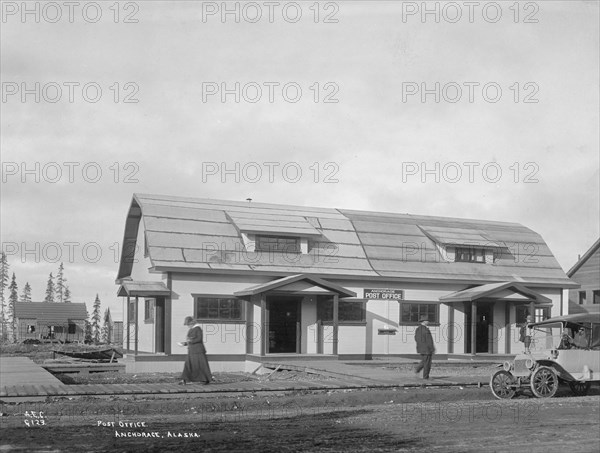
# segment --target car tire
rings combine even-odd
[[[571,382],[568,382],[570,388],[573,394],[577,396],[586,396],[591,386],[591,382],[569,381]]]
[[[530,386],[534,395],[539,398],[550,398],[554,396],[559,386],[559,379],[554,369],[546,366],[541,366],[533,371],[530,381]]]
[[[490,387],[493,394],[496,398],[501,399],[510,399],[514,397],[516,393],[515,385],[516,381],[513,375],[509,371],[501,370],[493,374],[490,380]]]

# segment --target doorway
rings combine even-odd
[[[296,297],[282,296],[267,296],[268,325],[268,334],[266,348],[266,353],[300,353],[300,315],[301,299]]]
[[[156,298],[155,301],[155,353],[165,353],[165,329],[166,325],[165,320],[165,298]]]
[[[493,325],[492,320],[492,310],[490,304],[485,306],[479,306],[477,311],[476,338],[476,353],[492,353],[493,351],[489,344],[492,336],[490,331]]]
[[[493,353],[494,332],[493,327],[493,303],[485,304],[477,304],[476,319],[473,320],[471,303],[466,303],[465,312],[466,316],[465,335],[465,352],[469,354],[473,353],[472,348],[472,333],[471,326],[475,323],[475,353]]]

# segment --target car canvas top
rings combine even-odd
[[[530,324],[533,326],[542,326],[556,323],[560,322],[579,323],[600,323],[600,313],[577,313],[577,314],[561,316],[550,318],[546,320]]]

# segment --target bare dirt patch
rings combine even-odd
[[[492,363],[478,363],[474,364],[466,363],[440,362],[434,362],[431,369],[430,377],[451,376],[490,376],[499,369],[498,364]],[[383,363],[379,362],[363,363],[352,364],[367,367],[374,367],[397,371],[401,374],[410,374],[414,371],[415,363]]]
[[[146,396],[110,399],[90,398],[74,399],[54,398],[44,403],[3,406],[2,429],[3,450],[20,451],[183,451],[236,452],[260,451],[271,452],[300,451],[304,452],[423,451],[553,451],[557,443],[570,451],[594,451],[598,441],[599,398],[597,388],[594,396],[575,398],[570,396],[568,389],[563,389],[558,398],[539,400],[524,395],[512,401],[497,401],[486,388],[450,389],[413,388],[378,391],[373,390],[276,393],[265,395],[247,394],[223,398],[193,396],[184,398],[156,399]],[[24,427],[25,412],[44,411],[45,426]]]
[[[140,373],[136,374],[128,373],[102,372],[86,375],[59,373],[55,373],[55,376],[65,384],[69,385],[82,384],[141,384],[174,383],[179,381],[181,377],[181,373]],[[261,375],[239,372],[225,372],[213,373],[214,380],[214,384],[220,384],[250,381],[281,380],[293,381],[304,380],[322,380],[330,378],[321,375],[303,372],[287,371],[278,371],[272,374]]]

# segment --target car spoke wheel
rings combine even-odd
[[[536,369],[531,376],[531,389],[534,395],[539,398],[549,398],[554,396],[559,386],[559,381],[555,371],[551,368],[543,366]]]
[[[499,399],[508,399],[513,398],[516,392],[515,387],[515,379],[513,375],[509,372],[501,370],[495,373],[491,378],[490,383],[490,387],[495,397]]]
[[[577,396],[586,396],[591,386],[591,382],[585,382],[571,381],[570,383],[569,381],[569,386],[572,392]]]

